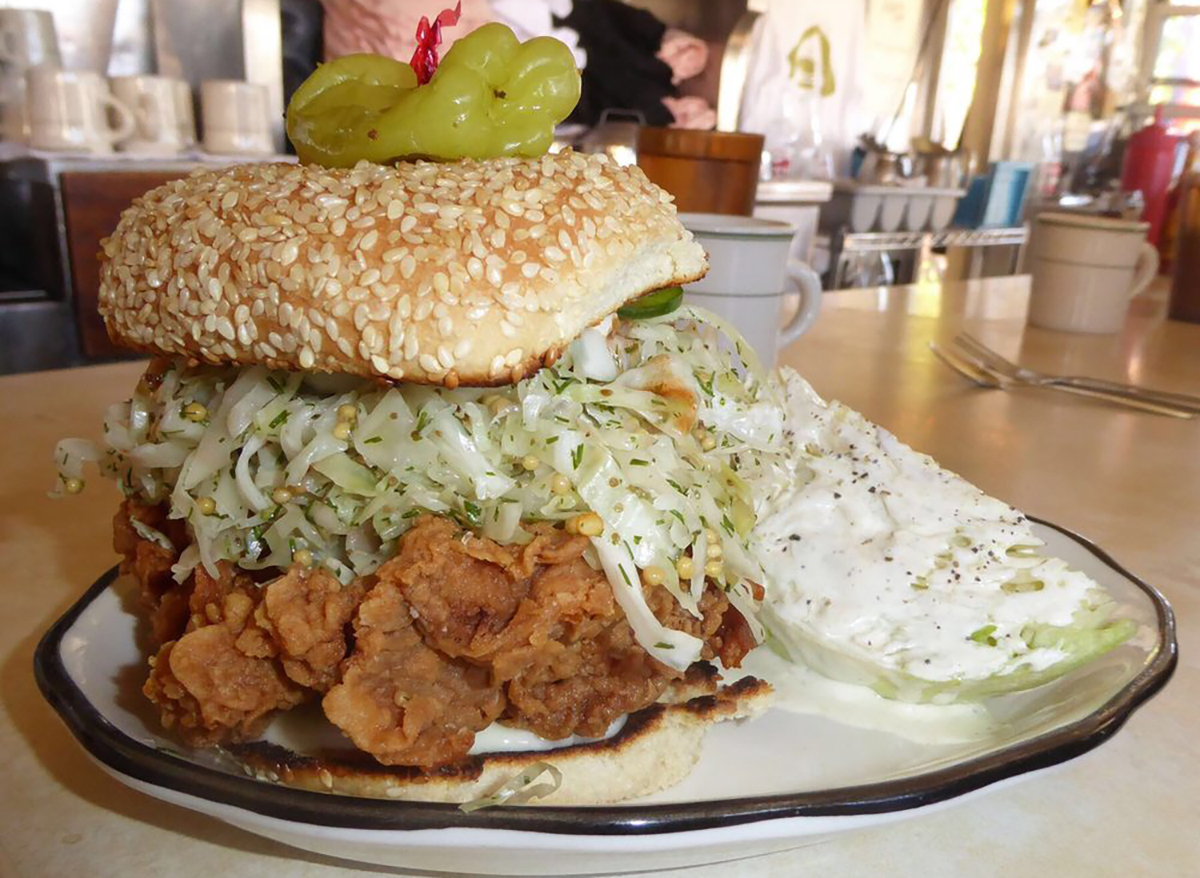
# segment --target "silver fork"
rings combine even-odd
[[[986,363],[960,349],[944,349],[931,341],[928,348],[948,366],[977,385],[995,389],[1007,389],[1014,386],[1023,386],[1060,391],[1093,398],[1151,413],[1190,420],[1194,413],[1174,406],[1135,398],[1127,395],[1060,384],[1036,384],[1014,380],[994,370]]]
[[[972,362],[950,350],[944,349],[931,340],[928,345],[930,351],[947,366],[961,375],[979,386],[997,389],[1004,389],[1004,385],[995,376],[984,371]]]
[[[1193,414],[1200,414],[1200,397],[1163,391],[1152,390],[1102,379],[1078,376],[1063,376],[1051,375],[1021,366],[1008,360],[967,333],[960,333],[954,340],[961,350],[987,365],[991,370],[1004,376],[1015,382],[1039,386],[1060,387],[1066,386],[1109,394],[1115,394],[1139,400],[1182,409]]]

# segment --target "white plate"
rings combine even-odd
[[[124,607],[131,589],[110,570],[48,632],[37,649],[35,668],[42,692],[86,750],[109,772],[135,789],[285,843],[322,854],[376,864],[467,873],[536,875],[658,869],[733,859],[810,844],[829,835],[912,816],[959,801],[968,793],[1063,762],[1099,745],[1171,677],[1177,654],[1173,615],[1163,598],[1095,547],[1053,525],[1036,524],[1049,549],[1103,584],[1140,628],[1133,640],[1067,677],[1027,693],[992,700],[988,709],[1003,720],[992,736],[966,744],[919,744],[886,733],[851,727],[822,717],[772,710],[756,721],[715,726],[709,733],[695,771],[677,787],[624,805],[595,808],[518,806],[464,813],[453,805],[389,801],[303,791],[252,779],[217,753],[184,749],[163,733],[139,691],[146,664],[136,641],[137,619]]]

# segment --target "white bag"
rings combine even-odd
[[[869,121],[863,118],[858,71],[863,62],[861,55],[866,18],[866,0],[772,0],[755,26],[748,74],[740,114],[740,130],[765,135],[770,152],[796,146],[822,148],[833,160],[835,174],[846,175],[849,154]]]

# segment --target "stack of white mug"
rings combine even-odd
[[[131,155],[165,157],[198,150],[217,155],[265,155],[273,153],[266,87],[238,80],[207,80],[201,83],[200,94],[203,140],[197,143],[192,87],[185,80],[153,75],[116,76],[110,80],[95,71],[63,70],[51,13],[39,10],[0,9],[0,138],[38,150],[103,155],[118,150]]]

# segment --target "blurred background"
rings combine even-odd
[[[549,33],[569,44],[583,72],[583,98],[554,145],[607,154],[620,163],[638,163],[687,210],[758,215],[794,224],[793,254],[816,268],[827,290],[1019,273],[1032,216],[1051,210],[1144,220],[1166,275],[1189,261],[1200,264],[1200,142],[1200,6],[1157,0],[524,0],[463,0],[461,24],[445,30],[443,50],[480,22],[502,20],[524,38]],[[292,160],[282,126],[287,97],[321,60],[363,50],[409,58],[418,20],[439,13],[440,3],[386,0],[20,0],[0,5],[0,373],[68,366],[117,358],[96,313],[96,252],[131,199],[148,188],[206,165],[249,160]]]

